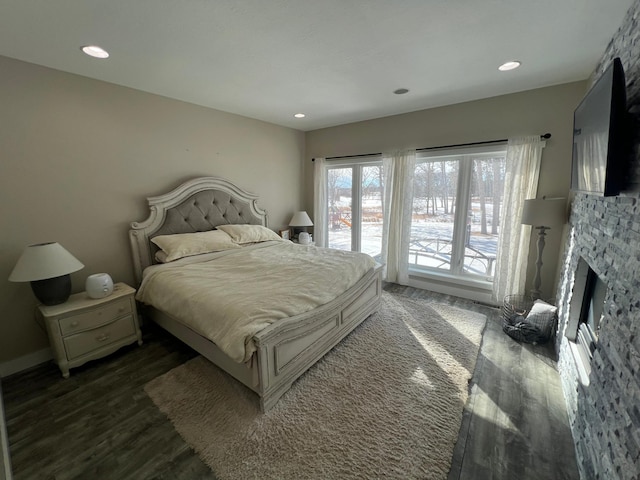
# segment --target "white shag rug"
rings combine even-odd
[[[148,383],[144,389],[161,411],[165,413],[181,436],[198,454],[220,480],[251,479],[357,479],[361,478],[446,479],[457,438],[486,319],[483,314],[384,292],[381,308],[303,375],[268,413],[260,413],[257,395],[201,357],[197,357]]]

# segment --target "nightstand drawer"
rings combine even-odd
[[[64,338],[64,343],[68,359],[71,360],[75,358],[122,339],[136,334],[134,322],[132,316],[127,316],[101,327]]]
[[[63,336],[91,329],[102,325],[124,315],[131,314],[132,309],[130,299],[124,298],[103,306],[100,308],[96,308],[74,315],[60,319],[59,323],[61,332]]]

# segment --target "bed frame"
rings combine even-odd
[[[381,266],[377,265],[365,274],[360,281],[333,301],[309,312],[278,321],[256,334],[254,339],[257,350],[249,363],[237,363],[225,354],[213,343],[170,316],[149,306],[143,309],[143,317],[149,317],[162,327],[258,394],[262,412],[269,410],[300,376],[363,321],[378,309],[382,291]],[[154,257],[157,247],[149,240],[158,235],[208,231],[221,224],[258,224],[267,226],[267,213],[257,205],[257,197],[218,177],[199,177],[186,182],[166,194],[147,198],[151,214],[145,221],[132,223],[129,235],[132,248],[136,282],[140,285],[143,269],[155,263]]]

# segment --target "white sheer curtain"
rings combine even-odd
[[[327,247],[327,171],[325,158],[315,158],[314,161],[314,239],[316,246]]]
[[[387,281],[406,285],[408,281],[408,255],[410,235],[415,163],[416,154],[414,149],[383,154],[384,196],[383,229],[382,248],[383,276]]]
[[[506,159],[505,185],[502,210],[500,220],[500,229],[493,289],[493,296],[495,301],[500,302],[509,294],[525,294],[526,273],[529,250],[531,227],[520,223],[525,199],[535,198],[537,193],[540,166],[542,153],[545,143],[539,136],[528,136],[508,140]]]

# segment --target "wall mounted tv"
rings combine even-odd
[[[629,125],[629,115],[627,111],[625,76],[622,64],[619,58],[615,58],[579,104],[574,113],[572,172],[571,190],[602,196],[616,196],[622,190],[628,167]]]

